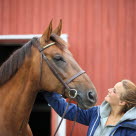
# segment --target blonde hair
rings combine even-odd
[[[132,81],[128,80],[123,80],[121,81],[124,88],[126,92],[127,93],[122,94],[121,96],[121,100],[122,100],[126,102],[126,104],[123,110],[125,110],[122,112],[125,112],[132,108],[132,107],[136,107],[136,86]]]

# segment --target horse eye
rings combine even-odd
[[[53,59],[56,61],[61,61],[65,62],[64,58],[62,56],[58,55],[56,55]]]

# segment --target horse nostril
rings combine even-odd
[[[89,100],[93,100],[94,99],[94,95],[92,91],[90,91],[89,93],[88,91],[88,96]]]

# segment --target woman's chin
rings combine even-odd
[[[105,101],[109,102],[108,101],[108,96],[106,96],[105,99]]]

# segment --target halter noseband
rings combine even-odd
[[[79,76],[85,73],[86,72],[82,70],[76,74],[66,81],[64,81],[60,75],[58,73],[56,69],[53,64],[54,63],[51,63],[47,57],[43,52],[45,49],[53,45],[55,45],[55,42],[50,43],[47,45],[41,48],[40,43],[39,45],[39,41],[38,44],[36,44],[38,48],[40,53],[41,53],[41,68],[42,66],[42,60],[44,59],[48,65],[50,69],[56,77],[63,85],[68,91],[68,94],[70,98],[76,98],[77,94],[77,90],[75,89],[71,89],[68,85],[69,83]],[[42,74],[41,75],[42,77]],[[41,80],[41,77],[40,78]]]

